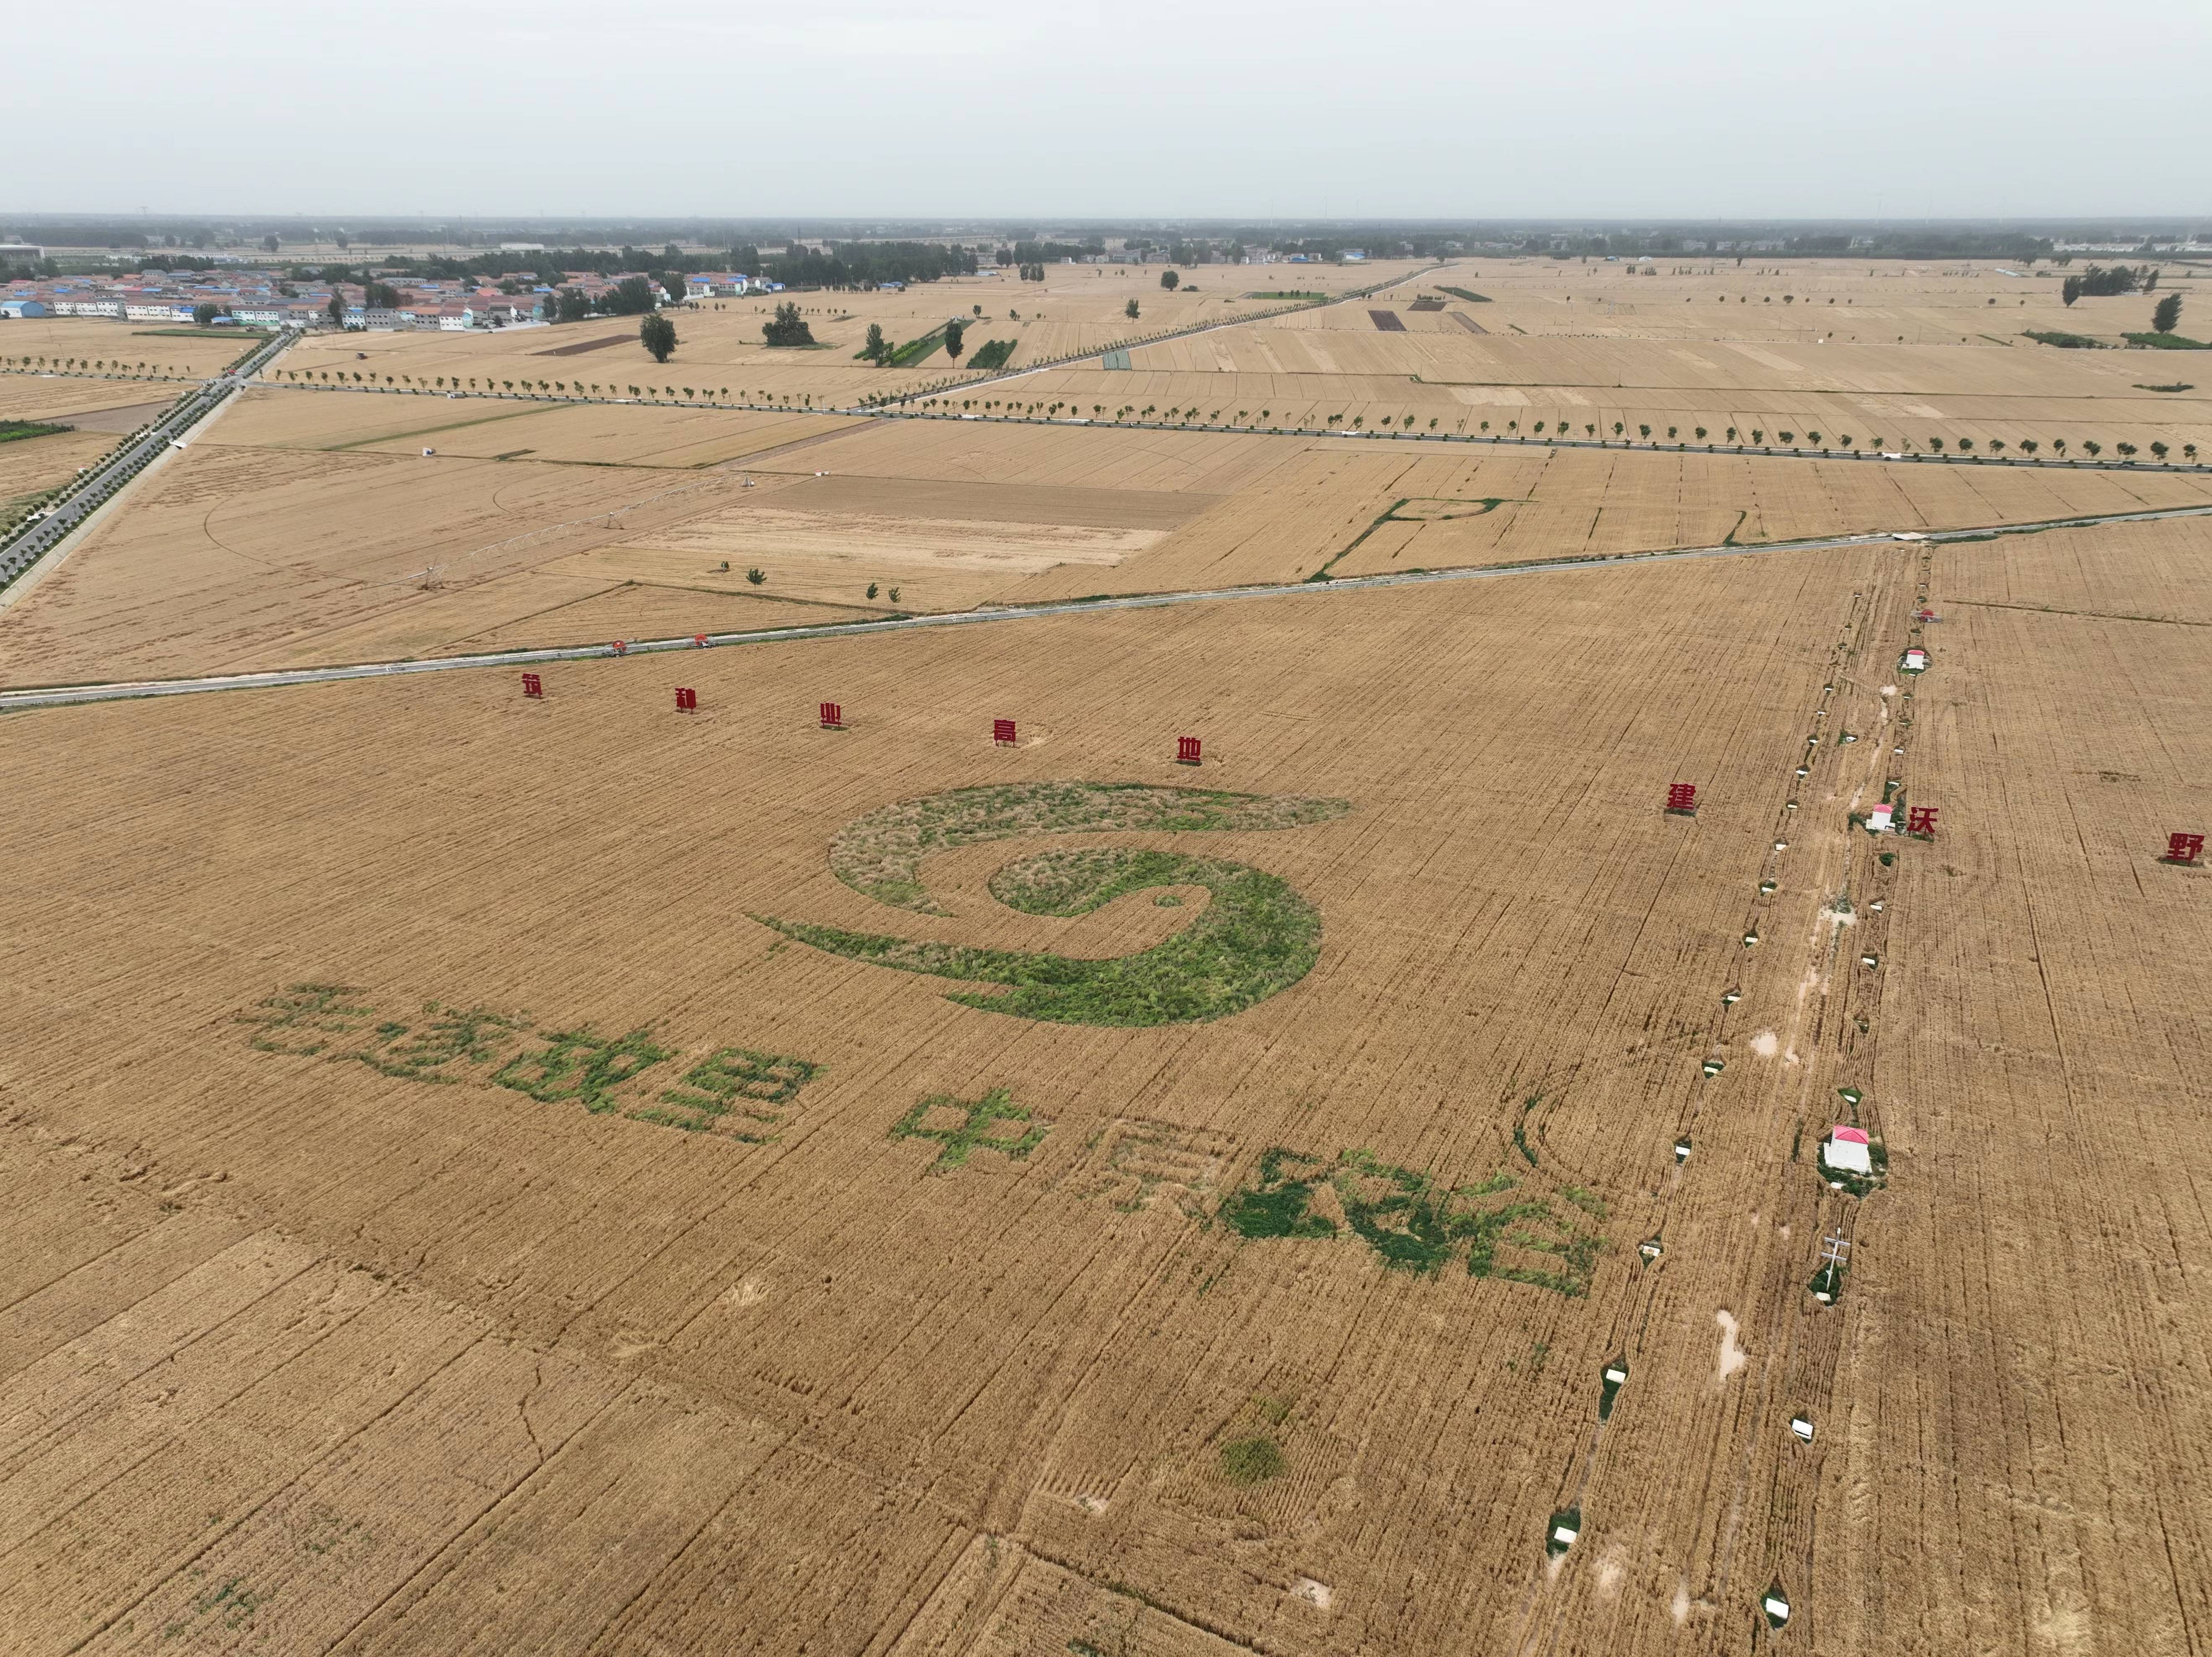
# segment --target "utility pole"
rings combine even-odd
[[[1825,1247],[1821,1262],[1827,1269],[1826,1295],[1832,1297],[1835,1290],[1837,1274],[1840,1268],[1847,1265],[1851,1243],[1844,1237],[1840,1229],[1823,1239]]]

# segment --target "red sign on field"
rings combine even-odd
[[[2203,852],[2205,836],[2202,834],[2176,831],[2169,834],[2167,850],[2162,862],[2194,866],[2198,863]]]
[[[676,705],[678,711],[696,711],[698,701],[696,688],[678,687],[675,690]]]
[[[521,674],[523,694],[528,698],[542,698],[544,693],[541,677],[538,672],[526,672]]]
[[[1667,792],[1666,811],[1685,814],[1694,814],[1697,809],[1697,789],[1695,786],[1685,783],[1676,783],[1669,786]]]
[[[1936,807],[1913,806],[1908,809],[1907,833],[1933,836],[1936,831]]]
[[[824,729],[843,729],[841,705],[836,702],[825,701],[819,704],[819,719],[821,727]]]
[[[994,719],[993,736],[994,743],[1000,745],[1014,745],[1017,741],[1017,721],[1006,719]]]
[[[1176,763],[1196,766],[1201,763],[1201,743],[1199,737],[1185,736],[1177,737]]]

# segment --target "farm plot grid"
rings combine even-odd
[[[2129,1035],[2075,993],[1966,1015],[1926,976],[1944,950],[2018,962],[2021,932],[1946,943],[1961,877],[2009,859],[2039,907],[2056,881],[2085,916],[2119,883],[2171,872],[2167,927],[2197,882],[2124,854],[2083,866],[2036,795],[1998,796],[1993,710],[2098,689],[2100,728],[2150,721],[2113,759],[2168,814],[2203,809],[2197,741],[2195,632],[2175,626],[2141,679],[2081,649],[2056,669],[2024,629],[2107,638],[2122,622],[2023,615],[1922,622],[1967,559],[1892,545],[1276,604],[1040,620],[994,649],[933,634],[683,658],[699,712],[670,709],[668,658],[549,668],[542,700],[501,674],[70,710],[0,723],[10,774],[41,780],[6,821],[4,1157],[33,1248],[11,1253],[6,1358],[21,1398],[0,1466],[15,1527],[0,1609],[25,1648],[667,1649],[1448,1651],[1476,1630],[1558,1652],[1741,1648],[1778,1595],[1820,1649],[1929,1653],[2023,1640],[2056,1612],[2146,1648],[2172,1642],[2201,1596],[2197,1396],[2107,1386],[2058,1452],[2015,1406],[1954,1411],[1909,1446],[1907,1422],[2006,1370],[2057,1398],[2075,1371],[2039,1332],[2108,1328],[2109,1274],[1939,1299],[1940,1263],[2044,1155],[2002,1129],[2051,1073],[2039,1052]],[[2045,1575],[2014,1563],[2013,1505],[1987,1473],[2028,1454],[2047,1509],[2106,1513]],[[2098,1169],[2035,1189],[2052,1232],[2095,1230],[2121,1199]],[[1816,1156],[1835,1121],[1872,1129],[1881,1178],[1836,1190]],[[2182,1458],[2112,1508],[2112,1459],[2142,1441]],[[1876,804],[1941,810],[1932,833],[1877,839],[1863,821]],[[2139,925],[2097,968],[2156,974],[2161,935]],[[2197,1363],[2203,1321],[2168,1298],[2167,1362]],[[2171,1096],[2196,1084],[2191,1026],[2166,1019]],[[1931,1490],[1956,1490],[1929,1549],[1897,1536]],[[2070,1068],[2069,1088],[2122,1086],[2142,1065]],[[2122,1563],[2153,1539],[2178,1551],[2166,1578]],[[1241,986],[1194,1017],[1176,986]],[[1850,1263],[1815,1296],[1825,1236]]]

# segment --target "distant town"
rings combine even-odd
[[[2180,225],[2038,228],[1654,227],[1534,225],[1513,229],[1410,226],[1353,240],[1328,228],[915,228],[907,239],[851,238],[787,231],[772,238],[733,224],[678,226],[658,252],[649,243],[505,240],[450,226],[386,227],[331,234],[311,228],[298,254],[288,244],[302,226],[179,227],[161,234],[100,222],[46,225],[21,220],[0,228],[0,318],[97,318],[254,329],[483,330],[621,315],[792,290],[895,289],[947,276],[993,276],[1042,282],[1045,265],[1358,264],[1372,258],[1537,257],[1588,261],[1766,256],[1886,261],[1990,258],[2063,266],[2077,255],[2131,253],[2190,258],[2212,253],[2205,232]]]
[[[0,319],[83,318],[261,328],[465,331],[580,319],[595,314],[634,314],[667,305],[782,291],[783,284],[733,271],[672,276],[639,271],[566,271],[558,283],[392,276],[357,282],[301,281],[266,269],[174,271],[150,266],[128,274],[20,278],[0,289]]]

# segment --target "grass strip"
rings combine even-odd
[[[888,367],[904,367],[921,362],[935,353],[945,343],[945,327],[941,325],[917,339],[906,342],[886,355],[882,365]]]

